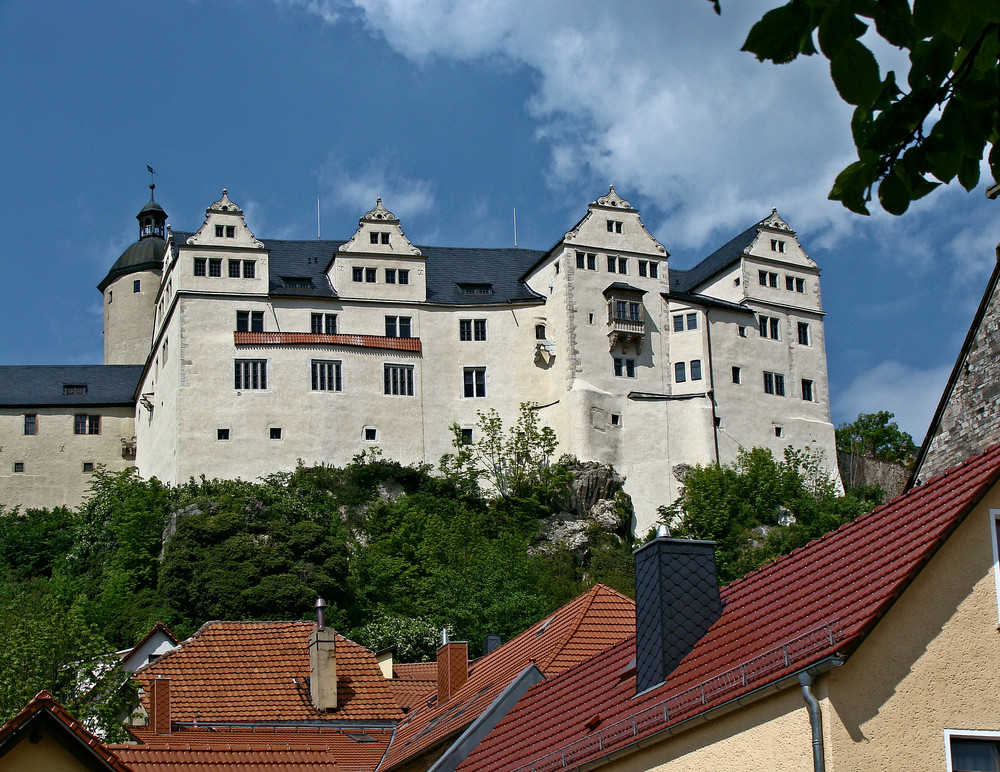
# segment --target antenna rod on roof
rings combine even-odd
[[[318,195],[317,200],[317,239],[320,240],[321,238],[320,207],[320,198]]]
[[[513,221],[514,243],[514,247],[517,248],[517,240],[516,217],[516,205],[513,209]]]

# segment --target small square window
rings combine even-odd
[[[409,269],[398,269],[398,283],[401,285],[409,285]]]
[[[207,258],[194,258],[193,276],[206,276]]]
[[[215,225],[215,236],[218,238],[222,238],[224,235],[224,227],[221,225]]]
[[[365,268],[365,283],[375,283],[377,280],[377,269],[373,268]]]
[[[738,329],[738,333],[739,337],[743,338],[747,338],[747,334],[746,327],[744,326],[739,326]]]
[[[82,473],[92,473],[94,470],[94,462],[82,462]]]
[[[235,226],[231,225],[226,226],[226,238],[235,238]]]
[[[209,259],[209,277],[222,277],[222,259]]]
[[[217,428],[217,441],[228,441],[230,438],[230,429],[226,428]]]
[[[24,473],[24,462],[13,462],[13,473]]]
[[[385,269],[384,275],[386,284],[396,284],[396,269]]]
[[[241,261],[237,260],[228,260],[228,274],[229,278],[239,278],[241,274]]]
[[[775,426],[774,428],[774,432],[775,436],[779,438],[783,436],[783,427],[779,426]]]
[[[352,270],[352,280],[355,282],[362,282],[364,278],[364,269],[360,267],[354,267]]]
[[[133,281],[133,292],[138,294],[141,290],[141,281],[137,279]]]
[[[278,427],[271,427],[269,430],[270,439],[274,440],[278,440],[282,439],[282,428]]]
[[[610,421],[611,425],[617,427],[621,426],[621,414],[611,413],[610,416]]]
[[[363,437],[365,441],[370,442],[376,442],[378,439],[378,431],[376,427],[372,426],[366,426],[363,430]]]
[[[243,278],[255,278],[255,261],[243,261]]]

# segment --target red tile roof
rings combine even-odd
[[[0,759],[20,740],[24,730],[36,722],[47,719],[52,729],[65,732],[71,741],[62,743],[72,754],[75,749],[115,772],[132,772],[129,766],[90,732],[56,701],[48,691],[43,690],[30,700],[26,706],[0,729]],[[78,743],[75,747],[74,740]]]
[[[535,685],[458,768],[465,772],[569,769],[691,718],[830,657],[852,653],[936,551],[1000,477],[1000,446],[995,446],[949,472],[723,588],[724,613],[661,687],[635,697],[634,662],[634,637],[556,678]]]
[[[408,711],[426,703],[427,699],[437,693],[437,662],[423,662],[421,663],[394,663],[393,668],[393,678],[387,684],[401,706]]]
[[[234,344],[239,345],[269,345],[314,344],[384,349],[414,352],[421,352],[421,342],[419,338],[404,338],[381,336],[349,334],[331,334],[263,332],[234,332]]]
[[[309,675],[308,637],[316,626],[310,622],[209,622],[178,648],[137,672],[135,678],[144,688],[143,704],[148,709],[148,682],[159,676],[171,679],[171,717],[174,722],[275,721],[330,720],[352,721],[367,720],[396,721],[404,715],[388,688],[372,652],[338,634],[336,641],[339,707],[330,713],[320,713],[313,708],[305,680]]]
[[[152,772],[166,767],[193,772],[223,768],[229,769],[282,770],[290,772],[316,770],[327,770],[341,772],[372,772],[382,757],[391,737],[391,729],[356,728],[264,726],[230,727],[211,730],[200,728],[182,728],[168,736],[157,735],[147,728],[134,728],[130,730],[140,740],[139,744],[124,744],[111,746],[118,757],[127,762],[134,772]]]
[[[634,604],[632,600],[603,585],[597,585],[497,649],[473,663],[467,682],[446,703],[425,705],[410,713],[399,726],[382,769],[390,769],[428,751],[473,722],[528,665],[534,663],[544,674],[551,677],[634,634]]]

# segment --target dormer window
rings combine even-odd
[[[460,283],[459,287],[463,295],[492,295],[493,291],[492,284],[484,283]]]

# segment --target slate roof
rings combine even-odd
[[[663,685],[636,697],[634,671],[634,637],[553,679],[535,685],[458,768],[464,772],[550,770],[576,767],[690,719],[836,655],[850,656],[958,525],[1000,478],[1000,448],[999,444],[950,471],[722,589],[723,614]]]
[[[105,277],[97,286],[102,293],[114,280],[120,276],[140,271],[151,270],[161,270],[164,256],[166,251],[166,241],[158,236],[147,236],[128,246],[115,262]]]
[[[634,604],[632,600],[603,585],[596,586],[473,664],[467,681],[451,698],[442,704],[432,703],[412,712],[400,724],[381,769],[391,769],[430,751],[471,724],[526,667],[533,663],[547,676],[553,676],[634,634]]]
[[[89,769],[116,772],[132,772],[129,766],[61,706],[48,691],[42,690],[17,714],[0,728],[0,759],[16,745],[26,739],[33,742],[27,734],[42,725],[70,753],[78,759]]]
[[[685,271],[670,269],[670,283],[671,291],[689,293],[696,289],[700,284],[741,259],[744,252],[754,241],[764,220],[761,220],[741,233],[690,269]]]
[[[148,728],[132,727],[128,730],[139,740],[139,744],[116,744],[108,747],[135,772],[153,772],[168,768],[195,772],[225,769],[280,770],[291,772],[307,772],[326,769],[338,772],[369,772],[375,768],[382,757],[391,737],[391,729],[314,727],[255,726],[251,727],[199,728],[184,728],[167,735],[158,735]]]
[[[537,300],[541,298],[521,281],[521,276],[547,253],[542,251],[513,248],[473,248],[418,246],[426,261],[425,266],[427,302],[449,305],[486,305]],[[325,272],[345,241],[301,240],[261,240],[269,254],[269,291],[270,295],[314,297],[338,297],[330,282]],[[460,284],[491,284],[492,294],[463,294]],[[311,279],[311,288],[287,287],[282,278]],[[177,245],[185,242],[192,233],[174,232],[173,250],[176,254]]]
[[[9,365],[0,367],[0,407],[16,407],[129,406],[134,404],[134,395],[143,369],[142,365]],[[63,385],[87,385],[87,394],[64,394]]]
[[[143,703],[148,712],[148,682],[159,676],[171,678],[171,720],[179,723],[333,721],[375,721],[388,723],[400,719],[403,713],[387,686],[372,652],[338,634],[336,640],[338,708],[330,712],[318,712],[312,706],[306,679],[309,675],[308,639],[315,626],[313,622],[239,622],[217,621],[204,624],[191,639],[136,673],[135,678],[144,688]]]

